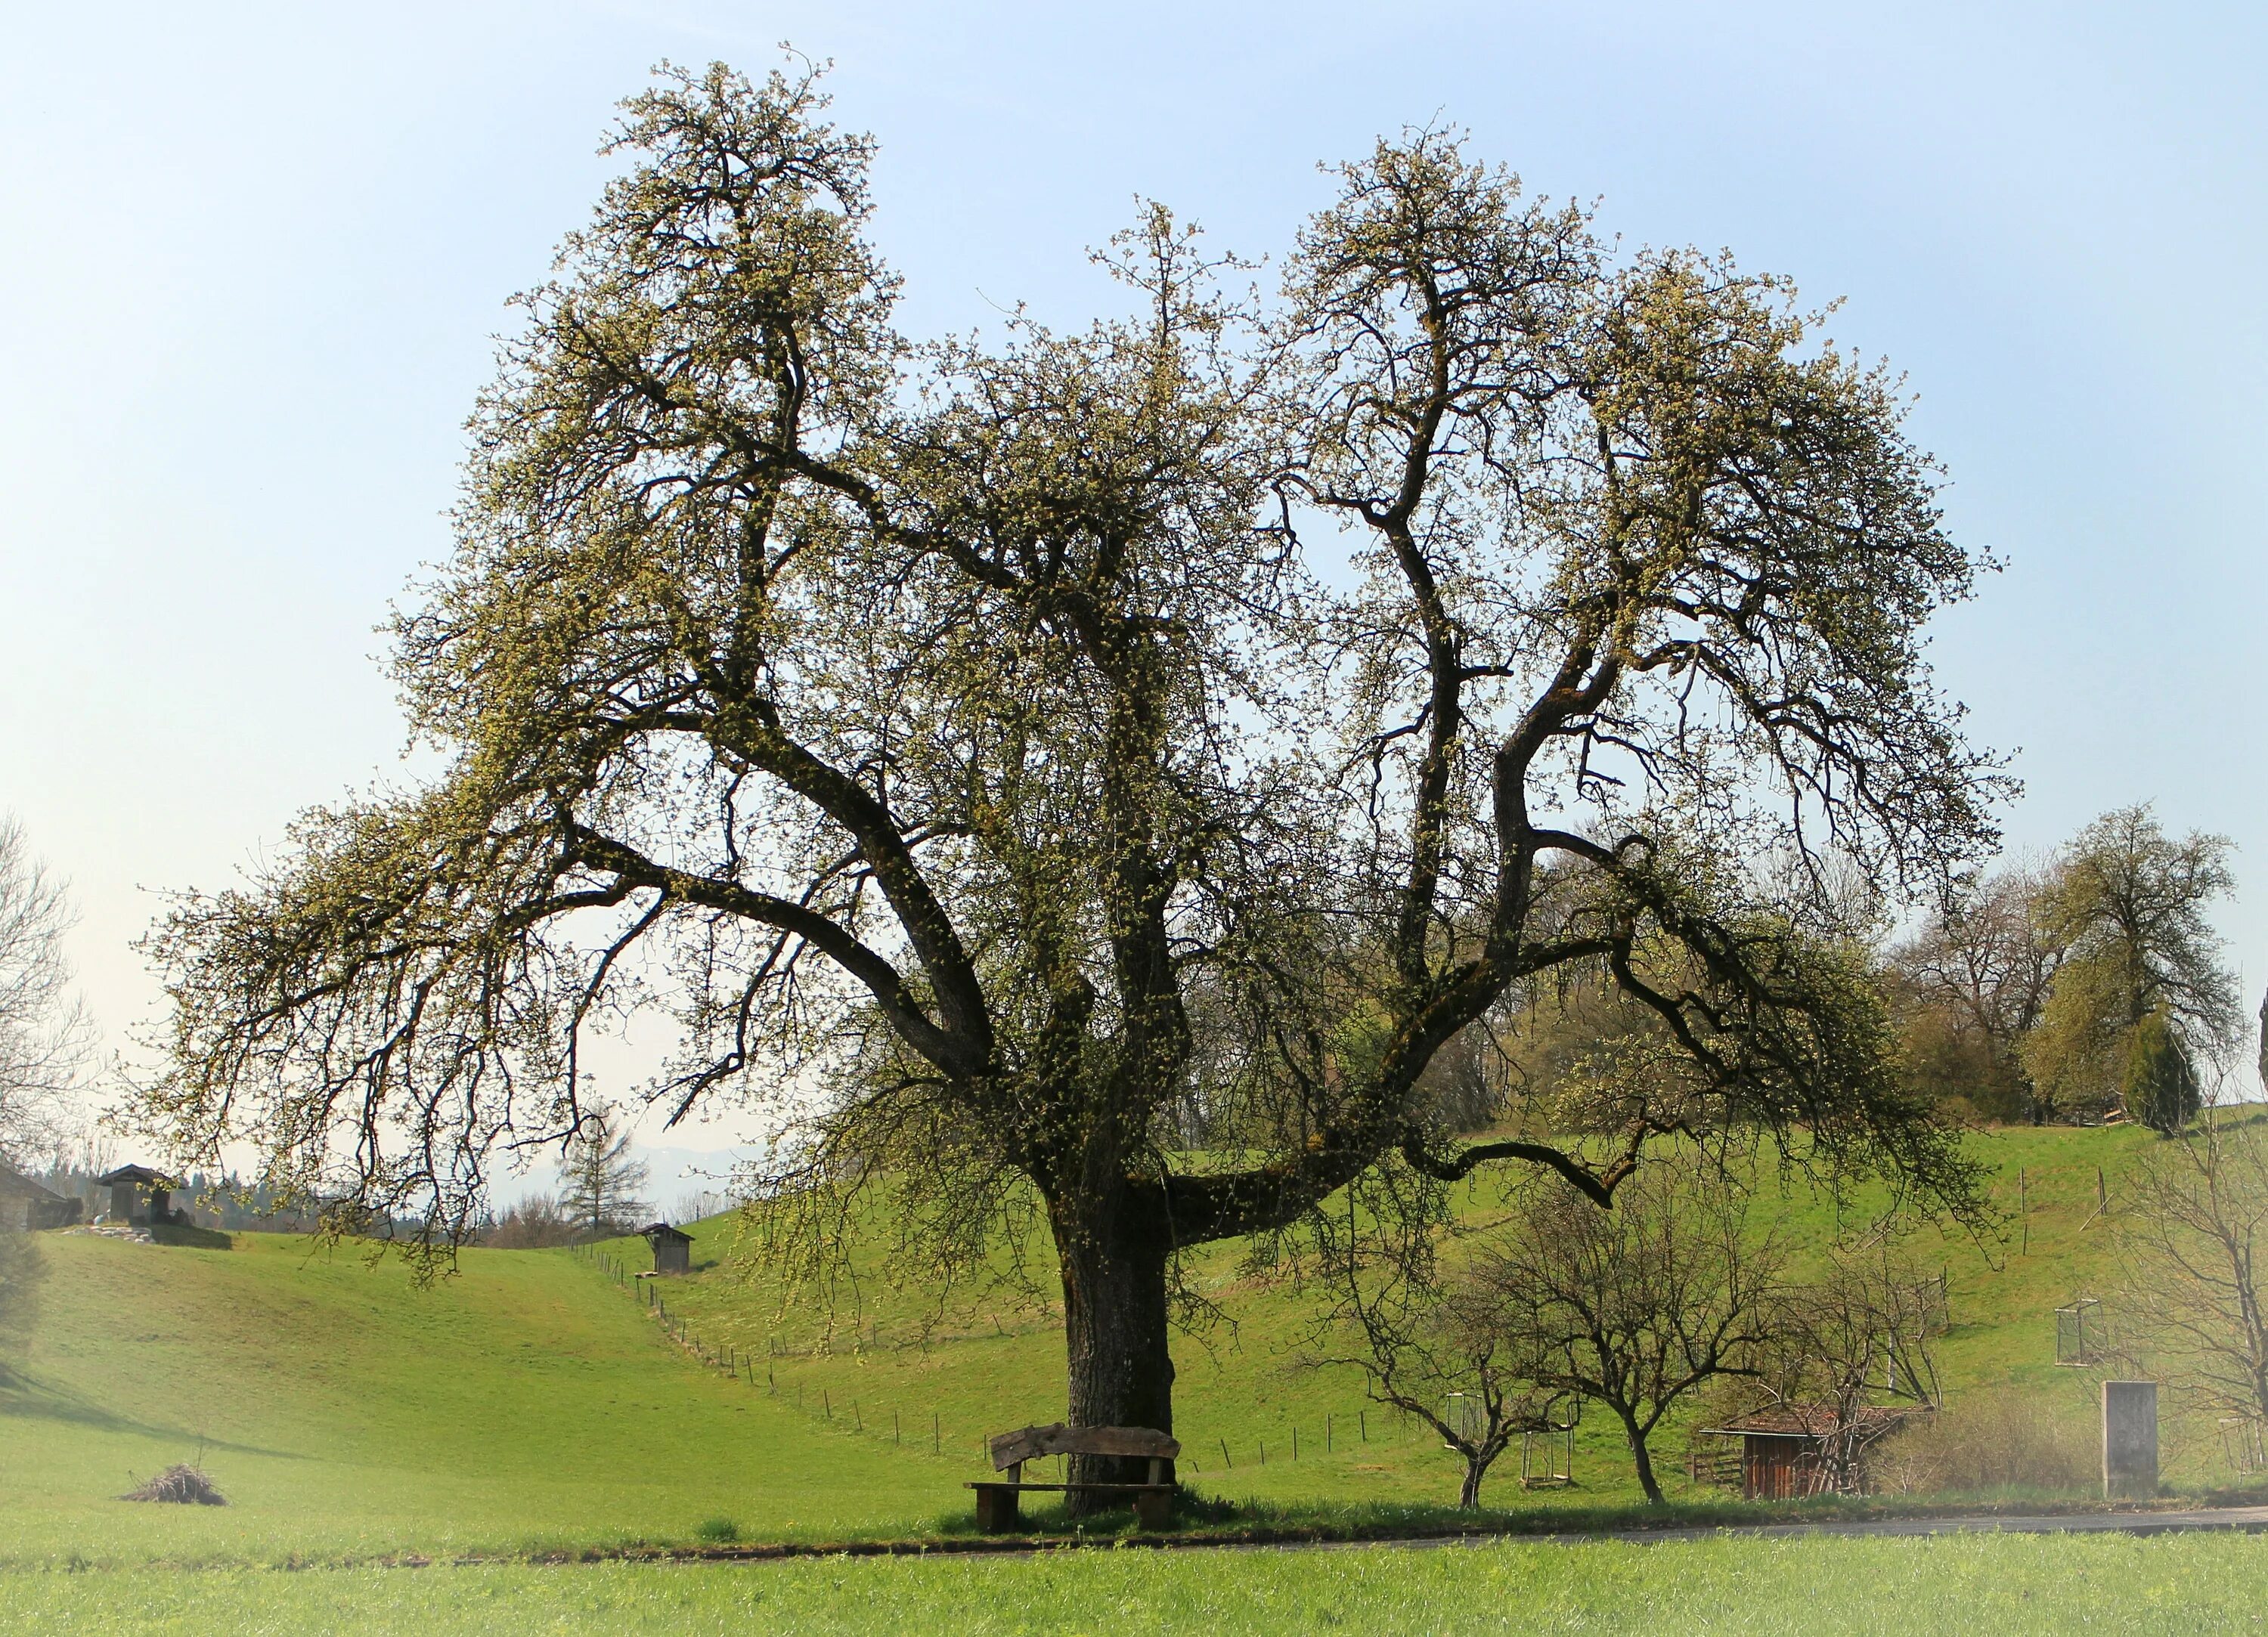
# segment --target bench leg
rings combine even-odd
[[[1159,1531],[1167,1529],[1170,1523],[1171,1491],[1160,1489],[1140,1492],[1136,1497],[1136,1511],[1139,1525],[1144,1531]]]
[[[1019,1492],[1006,1485],[980,1485],[976,1487],[976,1522],[981,1532],[1005,1532],[1015,1529],[1019,1523]]]

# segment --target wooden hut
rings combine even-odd
[[[83,1207],[80,1200],[58,1194],[11,1169],[0,1164],[0,1230],[33,1231],[70,1225],[78,1221]]]
[[[178,1184],[166,1175],[139,1165],[123,1165],[97,1178],[97,1186],[110,1189],[111,1207],[109,1216],[113,1222],[138,1227],[177,1225],[186,1221],[186,1213],[175,1213],[170,1207],[170,1193]]]
[[[1698,1428],[1695,1438],[1739,1439],[1737,1480],[1744,1499],[1793,1499],[1821,1493],[1829,1487],[1836,1467],[1830,1446],[1838,1445],[1863,1468],[1866,1455],[1880,1440],[1900,1428],[1912,1417],[1930,1413],[1925,1406],[1860,1406],[1847,1430],[1832,1406],[1783,1404],[1767,1406],[1719,1427]],[[1697,1480],[1736,1481],[1732,1463],[1696,1453],[1690,1469]]]
[[[663,1222],[656,1222],[639,1230],[651,1246],[654,1259],[653,1272],[658,1274],[684,1274],[689,1270],[689,1247],[692,1241],[691,1236]]]

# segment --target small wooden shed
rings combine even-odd
[[[659,1274],[683,1274],[689,1270],[689,1249],[693,1237],[663,1222],[656,1222],[639,1230],[652,1250],[655,1273]]]
[[[114,1222],[140,1227],[177,1225],[186,1220],[186,1213],[176,1215],[170,1207],[170,1193],[178,1185],[173,1178],[146,1167],[130,1164],[118,1168],[96,1178],[97,1186],[110,1189],[111,1202],[110,1219]]]
[[[1845,1436],[1838,1411],[1831,1406],[1783,1404],[1764,1407],[1721,1426],[1697,1429],[1696,1437],[1739,1439],[1738,1484],[1745,1499],[1789,1499],[1819,1494],[1829,1478],[1828,1444]],[[1858,1410],[1851,1430],[1859,1458],[1879,1440],[1903,1427],[1912,1416],[1929,1413],[1924,1406],[1864,1406]],[[1697,1479],[1733,1476],[1728,1470],[1697,1457],[1692,1466]]]
[[[4,1165],[0,1165],[0,1227],[13,1230],[33,1231],[68,1225],[77,1221],[81,1213],[81,1200],[58,1194]]]

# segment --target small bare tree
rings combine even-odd
[[[1313,1241],[1328,1296],[1312,1363],[1353,1366],[1365,1372],[1370,1398],[1420,1420],[1465,1462],[1458,1506],[1476,1510],[1485,1474],[1515,1436],[1563,1422],[1574,1408],[1567,1395],[1530,1382],[1484,1288],[1468,1278],[1441,1279],[1437,1251],[1452,1223],[1440,1208],[1439,1193],[1406,1171],[1387,1167],[1345,1192],[1339,1208],[1321,1223]]]
[[[1475,1256],[1464,1299],[1480,1312],[1533,1391],[1594,1399],[1614,1413],[1624,1430],[1641,1487],[1653,1504],[1664,1500],[1649,1451],[1649,1439],[1674,1405],[1712,1381],[1755,1374],[1782,1304],[1775,1301],[1787,1252],[1777,1228],[1751,1234],[1745,1194],[1721,1178],[1698,1178],[1657,1165],[1642,1170],[1616,1192],[1611,1210],[1600,1210],[1572,1186],[1556,1179],[1525,1189],[1518,1208]]]
[[[2192,1129],[2148,1152],[2131,1175],[2130,1195],[2118,1218],[2126,1272],[2124,1301],[2137,1339],[2150,1349],[2162,1375],[2221,1414],[2268,1423],[2268,1309],[2264,1309],[2261,1278],[2268,1270],[2268,1124],[2257,1111],[2214,1106]]]
[[[1783,1293],[1769,1326],[1771,1340],[1759,1378],[1766,1402],[1787,1411],[1818,1442],[1809,1484],[1815,1493],[1857,1493],[1864,1487],[1870,1448],[1916,1411],[1935,1410],[1941,1398],[1933,1342],[1945,1329],[1946,1314],[1941,1281],[1922,1274],[1885,1242],[1837,1248],[1822,1278]]]
[[[11,815],[0,814],[0,1161],[21,1165],[52,1141],[60,1105],[84,1068],[91,1045],[91,1028],[85,1012],[70,992],[70,975],[62,943],[74,919],[64,886],[31,851],[20,823]]]

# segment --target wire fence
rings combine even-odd
[[[870,1425],[861,1398],[849,1397],[838,1406],[830,1384],[820,1384],[814,1398],[806,1382],[779,1380],[781,1361],[795,1356],[768,1338],[762,1355],[736,1342],[716,1343],[705,1337],[679,1311],[672,1312],[659,1274],[633,1273],[615,1256],[591,1245],[571,1245],[569,1253],[636,1298],[673,1342],[704,1364],[832,1427],[858,1435],[886,1436],[896,1446],[918,1445],[926,1429],[932,1455],[943,1456],[946,1443],[971,1440],[980,1457],[989,1461],[990,1433],[944,1428],[942,1411],[933,1405],[880,1408]],[[1440,1437],[1421,1418],[1391,1406],[1364,1405],[1347,1411],[1324,1411],[1321,1426],[1289,1421],[1276,1434],[1273,1450],[1268,1435],[1248,1435],[1233,1444],[1226,1435],[1184,1437],[1177,1468],[1187,1475],[1247,1471],[1417,1443]]]

